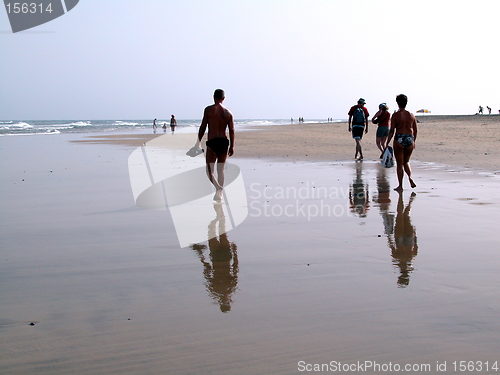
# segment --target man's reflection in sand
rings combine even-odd
[[[404,288],[409,284],[410,274],[413,270],[412,260],[417,254],[418,249],[416,231],[411,222],[410,213],[411,206],[416,195],[415,192],[411,194],[409,201],[406,207],[404,206],[403,197],[403,192],[399,191],[399,198],[397,208],[397,214],[395,222],[393,236],[388,235],[389,248],[390,246],[393,259],[393,264],[400,269],[400,274],[397,282],[399,287]]]
[[[206,280],[205,285],[208,293],[220,307],[221,311],[225,313],[231,310],[232,298],[237,289],[238,277],[238,265],[237,248],[236,244],[229,242],[226,232],[226,219],[223,210],[222,204],[217,203],[213,206],[216,213],[215,219],[210,222],[208,226],[208,233],[209,261],[207,261],[204,252],[207,248],[207,245],[197,244],[190,245],[196,253],[202,263],[204,268],[203,272]]]
[[[369,198],[368,184],[364,184],[362,173],[362,163],[358,162],[356,165],[356,171],[355,178],[352,184],[350,185],[349,196],[350,209],[353,214],[357,215],[361,218],[366,217],[370,205]]]

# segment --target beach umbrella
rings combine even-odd
[[[417,113],[425,113],[423,114],[427,113],[431,113],[431,111],[427,109],[420,109],[415,112]]]

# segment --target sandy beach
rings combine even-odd
[[[489,170],[499,170],[500,120],[500,115],[482,116],[439,116],[425,115],[416,117],[419,121],[417,147],[414,153],[413,159],[426,162],[431,162],[468,168],[479,168]],[[264,128],[265,132],[245,132],[238,135],[238,156],[244,157],[279,158],[293,160],[332,160],[343,160],[354,159],[354,142],[347,130],[347,123],[327,123],[325,124],[313,124],[293,125],[284,129],[276,126],[271,129]],[[368,134],[365,134],[362,143],[366,159],[377,159],[380,154],[375,144],[375,135],[377,126],[370,123]]]
[[[0,334],[0,373],[5,374],[282,374],[346,372],[391,373],[389,366],[401,373],[458,373],[462,360],[484,375],[499,372],[498,338],[500,334],[498,288],[500,197],[499,154],[500,116],[425,116],[419,116],[419,136],[412,164],[417,188],[395,193],[396,171],[379,166],[374,125],[364,139],[365,161],[354,162],[354,145],[345,123],[267,126],[237,133],[236,154],[230,162],[238,167],[227,185],[227,200],[221,205],[213,204],[204,192],[190,202],[172,199],[172,178],[203,167],[203,157],[189,158],[184,154],[196,134],[72,134],[0,137],[1,176]],[[204,239],[181,247],[179,230],[186,227],[203,232]],[[140,208],[147,191],[150,207]],[[153,198],[161,201],[164,207],[154,207]]]
[[[500,115],[479,115],[445,116],[417,115],[419,132],[417,146],[412,157],[414,160],[470,169],[481,169],[498,172],[500,157]],[[267,126],[253,127],[254,131],[237,132],[235,158],[270,158],[283,161],[327,161],[352,160],[354,156],[354,142],[347,128],[347,123],[307,123],[284,126]],[[84,141],[93,142],[116,143],[136,146],[162,135],[151,134],[129,135],[94,136]],[[380,154],[375,144],[375,135],[377,126],[370,123],[368,134],[365,134],[362,142],[366,160],[376,160]]]

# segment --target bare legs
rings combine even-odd
[[[393,146],[397,167],[398,187],[393,190],[402,191],[403,189],[402,183],[403,181],[404,173],[406,173],[408,177],[410,184],[413,189],[416,185],[412,178],[411,172],[411,168],[409,163],[410,157],[412,153],[414,148],[414,144],[405,148],[395,141]]]
[[[213,198],[216,201],[222,201],[222,192],[224,184],[224,165],[227,158],[227,153],[218,155],[211,150],[207,146],[206,153],[206,159],[207,175],[210,181],[214,185],[216,192]],[[215,169],[217,172],[217,178],[215,175]]]
[[[359,155],[359,160],[362,160],[363,158],[363,156],[361,144],[361,139],[357,138],[355,138],[356,144],[356,145],[355,159],[358,159],[358,153]]]
[[[377,137],[376,140],[376,144],[378,148],[381,152],[381,155],[380,157],[381,159],[385,148],[384,147],[385,143],[386,145],[387,137]]]

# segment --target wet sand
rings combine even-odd
[[[259,146],[263,153],[254,158],[244,158],[245,142],[280,129],[267,129],[263,132],[240,133],[240,157],[232,160],[241,170],[248,201],[248,216],[242,224],[209,242],[210,233],[231,222],[213,205],[213,217],[206,221],[207,241],[180,248],[169,211],[145,210],[135,206],[127,160],[143,139],[111,142],[106,137],[56,136],[0,137],[2,178],[1,254],[0,373],[5,374],[212,374],[293,374],[317,364],[428,365],[435,374],[436,366],[447,361],[447,373],[454,373],[452,361],[499,361],[497,346],[500,333],[497,266],[499,262],[497,224],[500,218],[499,177],[493,169],[442,168],[443,161],[417,158],[419,148],[424,148],[424,136],[415,152],[414,175],[418,188],[398,194],[391,189],[396,185],[395,169],[384,170],[374,159],[358,163],[343,157],[300,160],[299,155],[278,157],[265,150],[265,142]],[[486,155],[499,160],[494,151]],[[183,151],[175,161],[182,163]]]

